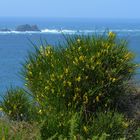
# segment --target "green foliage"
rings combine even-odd
[[[125,130],[127,129],[128,125],[128,123],[124,117],[124,116],[118,113],[109,111],[110,112],[102,113],[97,113],[95,117],[95,115],[90,117],[91,118],[87,121],[84,121],[83,119],[83,115],[80,113],[74,113],[66,112],[54,114],[49,115],[46,120],[44,124],[41,129],[41,135],[43,140],[48,139],[53,139],[53,140],[57,139],[61,137],[61,139],[74,140],[81,139],[105,140],[114,140],[112,139],[118,140],[124,137],[125,135]]]
[[[112,112],[111,111],[104,113],[100,112],[102,113],[97,113],[96,117],[93,118],[92,121],[93,119],[91,127],[89,131],[90,131],[89,133],[99,136],[102,136],[102,134],[107,134],[107,135],[106,139],[109,140],[113,140],[113,139],[117,140],[124,137],[125,135],[125,131],[128,127],[129,123],[126,120],[123,115],[116,112]]]
[[[2,110],[4,114],[8,116],[10,119],[15,120],[21,121],[23,120],[27,120],[25,121],[29,120],[30,116],[30,102],[28,97],[27,96],[27,95],[24,90],[19,88],[14,88],[16,89],[9,89],[5,95],[4,94],[3,99],[0,103],[1,110]]]
[[[138,128],[135,133],[135,140],[140,140],[140,128]]]
[[[125,93],[125,86],[128,80],[130,80],[133,75],[136,66],[132,60],[134,55],[127,49],[127,43],[123,40],[117,39],[115,34],[110,31],[108,35],[90,36],[78,36],[66,38],[66,43],[56,48],[50,45],[46,46],[41,46],[41,49],[36,48],[35,52],[30,54],[24,66],[23,74],[26,81],[26,85],[29,89],[31,91],[32,95],[42,109],[42,115],[47,109],[47,113],[53,109],[59,110],[71,108],[78,109],[82,107],[89,111],[96,111],[98,107],[103,109],[107,108],[111,105],[116,103],[117,97]]]
[[[73,139],[78,135],[79,131],[80,121],[81,117],[80,117],[79,113],[66,112],[60,112],[56,114],[56,113],[51,114],[47,116],[46,120],[43,125],[41,129],[41,135],[43,140],[45,140],[49,138],[58,139],[58,137],[62,139],[69,138],[69,139]]]
[[[29,54],[22,73],[25,79],[25,85],[29,92],[28,97],[26,92],[22,89],[18,88],[8,90],[0,104],[2,112],[12,120],[16,120],[19,124],[12,124],[4,123],[4,128],[0,126],[0,139],[7,139],[11,133],[14,139],[30,139],[57,140],[83,140],[87,139],[100,140],[123,140],[128,126],[128,123],[124,117],[124,116],[116,112],[108,111],[115,108],[118,99],[125,95],[128,82],[132,77],[135,71],[136,65],[133,61],[134,56],[127,48],[127,44],[125,40],[119,39],[117,38],[115,33],[109,32],[109,34],[88,36],[74,36],[66,37],[65,41],[62,45],[54,47],[49,45],[42,46],[39,48],[36,47],[34,52]],[[40,134],[30,123],[34,121],[41,123]],[[39,137],[32,135],[32,132],[39,134]],[[136,137],[139,138],[139,130],[137,130]]]

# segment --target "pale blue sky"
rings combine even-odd
[[[0,17],[6,17],[4,16],[13,17],[61,17],[78,17],[107,18],[140,18],[140,0],[0,0]]]

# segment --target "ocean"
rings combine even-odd
[[[135,60],[138,64],[140,61],[140,19],[99,19],[77,18],[79,19],[73,18],[14,18],[8,17],[10,18],[0,18],[0,29],[4,28],[8,28],[12,31],[4,32],[0,32],[0,94],[2,95],[9,87],[14,86],[12,87],[18,86],[22,87],[24,86],[24,82],[20,74],[21,69],[24,62],[28,55],[28,51],[33,51],[33,47],[30,42],[29,40],[30,40],[36,44],[39,45],[41,44],[40,40],[46,40],[48,43],[53,45],[58,43],[64,40],[62,33],[71,35],[80,34],[87,34],[85,35],[96,33],[102,33],[106,30],[108,30],[113,31],[117,33],[119,37],[124,38],[129,41],[128,42],[128,48],[136,54],[136,56]],[[25,24],[37,25],[41,31],[42,32],[17,32],[13,30],[19,25],[22,25]],[[139,75],[138,72],[137,70],[137,75]]]

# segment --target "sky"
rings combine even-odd
[[[0,17],[53,17],[61,17],[86,18],[84,17],[91,18],[140,18],[140,0],[0,0]]]

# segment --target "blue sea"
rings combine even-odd
[[[7,89],[8,88],[12,86],[18,86],[22,87],[24,86],[24,82],[22,78],[21,77],[20,73],[22,66],[23,62],[24,63],[29,51],[33,51],[33,47],[30,42],[29,40],[30,40],[38,45],[41,45],[40,40],[47,40],[48,43],[52,44],[56,44],[64,40],[62,33],[71,35],[80,34],[84,34],[101,33],[108,29],[117,33],[119,37],[122,37],[128,40],[129,44],[128,45],[129,49],[133,51],[136,55],[135,61],[139,63],[140,61],[140,19],[99,19],[77,18],[79,19],[73,18],[13,18],[9,17],[11,18],[0,18],[0,29],[5,28],[7,28],[11,30],[10,32],[0,32],[0,94],[4,94],[4,93]],[[13,30],[19,25],[23,25],[24,24],[29,24],[33,25],[36,24],[42,32],[17,32]]]

